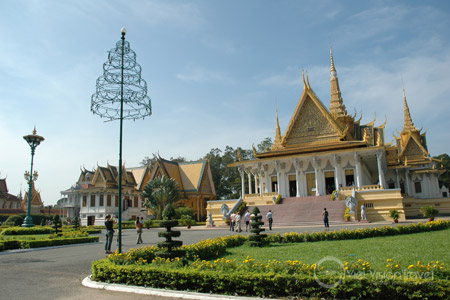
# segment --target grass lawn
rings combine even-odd
[[[313,264],[328,256],[332,256],[337,258],[343,262],[355,262],[359,259],[370,262],[372,269],[383,272],[386,268],[386,260],[389,258],[395,261],[401,261],[400,268],[405,271],[410,264],[414,264],[418,261],[425,263],[432,261],[436,261],[443,262],[448,267],[450,263],[450,229],[438,231],[395,236],[370,238],[355,240],[329,241],[312,242],[289,244],[272,244],[268,247],[258,248],[254,247],[250,247],[246,244],[242,246],[228,249],[227,254],[224,258],[241,262],[248,256],[260,262],[264,262],[275,259],[279,261],[296,260],[300,260],[307,264]]]

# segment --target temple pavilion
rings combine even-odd
[[[249,205],[267,206],[275,212],[285,203],[289,203],[289,210],[283,213],[294,215],[291,220],[295,220],[295,210],[303,211],[307,208],[299,206],[303,202],[309,204],[308,209],[319,216],[324,207],[331,207],[351,196],[355,197],[358,204],[352,219],[359,220],[359,207],[364,204],[368,220],[388,220],[389,209],[396,208],[400,213],[401,219],[420,215],[420,207],[426,205],[435,205],[442,212],[450,212],[449,198],[443,198],[438,182],[439,175],[443,173],[441,162],[430,156],[426,140],[426,134],[417,129],[412,120],[405,93],[403,88],[404,116],[404,124],[399,136],[395,136],[395,144],[385,142],[385,122],[377,126],[374,121],[361,125],[361,117],[347,113],[342,97],[332,52],[330,48],[331,65],[330,76],[331,95],[328,109],[315,93],[309,82],[308,76],[303,74],[303,91],[286,129],[282,135],[277,112],[274,144],[272,148],[259,153],[253,148],[255,160],[240,160],[228,166],[238,168],[241,176],[242,190],[241,200],[220,200],[208,202],[208,209],[216,225],[223,224],[225,218],[243,200]],[[280,205],[274,205],[276,197],[284,198]],[[343,215],[331,215],[336,219],[343,220]],[[248,189],[244,182],[247,175]],[[309,219],[307,215],[303,215],[303,219]]]

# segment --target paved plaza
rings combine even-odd
[[[13,299],[29,300],[74,299],[110,300],[129,299],[137,300],[144,299],[169,299],[165,297],[133,294],[88,288],[81,284],[82,280],[91,274],[91,262],[105,257],[104,250],[104,236],[102,232],[99,243],[64,246],[60,247],[6,251],[0,253],[0,274],[1,290],[0,299],[4,300]],[[188,229],[183,227],[181,235],[184,244],[192,244],[204,239],[235,234],[226,228],[217,228],[211,229],[203,227],[195,227]],[[322,225],[307,225],[292,227],[274,228],[271,232],[308,232],[324,230]],[[123,230],[123,252],[136,247],[136,231],[132,229]],[[163,239],[157,237],[157,233],[160,229],[144,230],[143,238],[144,242],[143,246],[154,245]],[[366,224],[356,224],[331,225],[330,230],[337,230],[345,227],[350,228],[387,225],[391,223],[383,222]],[[114,242],[113,249],[118,245]],[[169,298],[173,300],[182,298]]]

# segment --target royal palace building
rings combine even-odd
[[[182,193],[180,204],[191,207],[197,220],[206,217],[206,201],[216,198],[210,167],[208,161],[187,162],[183,163],[166,160],[158,157],[153,167],[146,166],[126,169],[123,165],[122,176],[122,219],[127,220],[139,217],[148,218],[145,200],[142,195],[145,185],[151,180],[157,177],[164,176],[175,179]],[[99,166],[93,171],[83,169],[76,184],[69,189],[61,192],[64,197],[61,202],[62,206],[66,209],[70,217],[80,216],[82,225],[103,225],[107,214],[113,215],[117,219],[119,206],[118,195],[118,167],[109,165],[105,167]]]
[[[389,210],[395,208],[400,212],[401,219],[420,215],[420,206],[432,205],[439,209],[441,213],[450,213],[450,198],[444,198],[438,182],[438,177],[444,172],[441,168],[441,161],[431,158],[426,139],[426,134],[417,129],[412,120],[405,93],[403,89],[404,115],[403,127],[392,143],[385,143],[385,123],[375,126],[375,120],[367,124],[361,124],[361,118],[348,114],[341,93],[332,53],[330,48],[331,64],[330,80],[331,94],[328,108],[317,96],[310,85],[307,75],[303,75],[303,92],[284,133],[282,135],[277,112],[274,144],[272,148],[259,153],[253,148],[255,160],[240,160],[230,165],[239,169],[242,183],[242,195],[240,200],[221,200],[208,202],[208,209],[216,224],[222,224],[227,216],[240,201],[245,201],[248,205],[269,206],[275,213],[285,202],[291,206],[286,213],[295,216],[296,203],[299,217],[308,218],[304,213],[306,206],[298,206],[303,202],[308,203],[310,212],[319,215],[325,206],[332,207],[352,196],[356,199],[358,208],[364,204],[369,221],[388,220]],[[274,205],[274,201],[280,194],[283,199],[280,205]],[[355,209],[354,220],[359,220],[359,209]],[[333,216],[342,220],[343,216]],[[248,183],[244,183],[245,175]]]

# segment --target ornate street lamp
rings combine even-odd
[[[38,174],[35,170],[33,174],[33,163],[35,150],[38,145],[43,141],[44,141],[44,137],[40,136],[36,134],[36,128],[34,128],[32,135],[27,135],[23,137],[29,145],[31,149],[31,168],[30,172],[26,171],[24,175],[25,179],[29,186],[28,196],[27,215],[21,227],[33,227],[34,225],[33,221],[31,217],[31,212],[32,190],[32,186],[33,182],[37,180]]]
[[[91,98],[91,112],[107,119],[106,121],[120,120],[119,148],[118,187],[118,252],[121,253],[122,242],[121,237],[122,188],[122,124],[124,119],[137,119],[152,115],[151,101],[147,94],[147,84],[145,80],[141,78],[141,66],[136,63],[136,54],[130,47],[129,41],[125,41],[126,29],[122,27],[121,32],[121,41],[117,42],[115,48],[111,49],[108,54],[108,59],[103,66],[103,75],[98,78],[96,82],[96,91]]]

